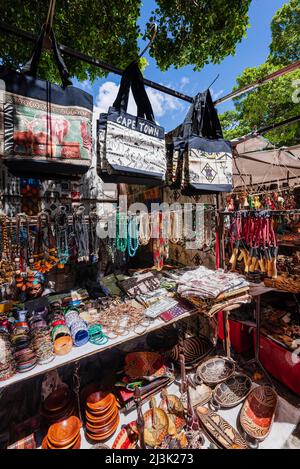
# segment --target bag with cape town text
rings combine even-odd
[[[165,136],[164,129],[155,123],[152,107],[144,87],[143,77],[136,63],[131,63],[123,73],[118,95],[112,107],[110,107],[107,114],[100,114],[97,126],[98,160],[97,170],[99,175],[104,182],[108,182],[147,185],[158,185],[165,180],[166,167]],[[137,105],[137,117],[127,113],[127,109],[130,89]]]

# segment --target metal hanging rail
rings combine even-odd
[[[292,72],[300,68],[300,60],[299,60],[274,72],[267,76],[251,84],[230,93],[220,98],[213,103],[218,105],[241,95],[247,92],[251,91],[268,82],[272,81],[277,78]],[[71,57],[78,59],[109,72],[119,75],[122,75],[123,71],[119,68],[100,60],[93,58],[89,56],[62,44],[57,44],[60,51]],[[145,85],[169,95],[190,103],[194,102],[192,97],[189,96],[148,79],[144,78]],[[7,24],[4,22],[0,22],[0,30],[4,31],[10,34],[35,42],[38,38],[38,36],[32,33],[28,32]]]
[[[100,68],[104,70],[122,76],[123,70],[105,62],[91,57],[83,53],[61,44],[57,44],[60,51],[71,57],[75,58]],[[191,103],[193,102],[193,98],[177,91],[152,81],[144,78],[144,84],[152,88],[180,99]],[[0,22],[0,29],[10,34],[15,35],[19,37],[27,39],[34,42],[38,39],[37,35],[19,29],[13,26],[8,25],[4,22]]]

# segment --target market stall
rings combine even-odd
[[[258,136],[230,143],[224,139],[219,119],[209,89],[192,98],[172,92],[192,104],[182,124],[166,136],[163,128],[157,124],[137,60],[123,71],[117,98],[105,114],[97,115],[96,130],[92,127],[93,99],[89,93],[72,85],[52,28],[47,23],[42,29],[32,57],[21,71],[0,69],[5,88],[0,90],[1,106],[0,135],[2,206],[0,221],[0,446],[4,448],[41,448],[45,450],[92,448],[125,449],[190,449],[209,448],[238,449],[283,447],[299,421],[299,411],[278,394],[272,382],[256,383],[255,373],[244,370],[242,361],[232,354],[228,324],[230,318],[250,308],[256,297],[256,365],[262,365],[260,330],[267,331],[293,349],[294,336],[299,331],[292,316],[285,320],[284,339],[276,321],[284,317],[270,311],[270,320],[261,317],[260,296],[267,291],[299,292],[298,255],[293,255],[293,263],[279,255],[280,241],[297,243],[299,226],[297,202],[293,190],[300,175],[299,148],[277,149]],[[37,67],[45,41],[49,37],[63,86],[58,86],[37,78]],[[131,116],[127,110],[130,89],[137,105],[137,116]],[[219,313],[222,319],[223,345],[217,338]],[[172,94],[168,88],[160,86],[161,90]]]

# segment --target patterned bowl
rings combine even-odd
[[[217,385],[213,392],[212,405],[217,408],[223,407],[224,408],[230,408],[235,406],[239,404],[246,398],[249,393],[251,389],[252,383],[251,379],[246,375],[242,373],[235,373],[229,378],[223,382]]]
[[[203,382],[209,385],[215,385],[220,383],[226,380],[232,376],[235,371],[235,363],[230,358],[216,356],[207,360],[198,367],[196,373],[199,384]]]
[[[184,340],[182,344],[184,352],[185,360],[185,365],[187,369],[191,369],[196,367],[199,363],[202,360],[213,350],[214,346],[209,340],[209,339],[203,336],[196,336],[194,337],[189,337]],[[170,353],[170,357],[172,361],[179,365],[180,359],[181,345],[177,344]]]
[[[240,424],[245,433],[256,441],[262,441],[269,435],[275,416],[278,399],[277,394],[273,388],[267,385],[262,385],[253,389],[248,396],[241,410],[240,417]]]

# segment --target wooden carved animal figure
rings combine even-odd
[[[18,131],[14,132],[13,138],[14,142],[14,152],[20,151],[20,146],[24,148],[26,154],[30,154],[32,152],[32,148],[34,140],[34,136],[33,129],[35,125],[36,125],[38,121],[37,119],[33,119],[32,121],[28,121],[28,120],[23,118],[23,120],[25,124],[27,130],[23,131]]]
[[[83,147],[85,148],[90,152],[92,145],[92,139],[90,134],[88,130],[88,126],[87,122],[82,121],[80,124],[81,126],[81,135],[83,143]]]

